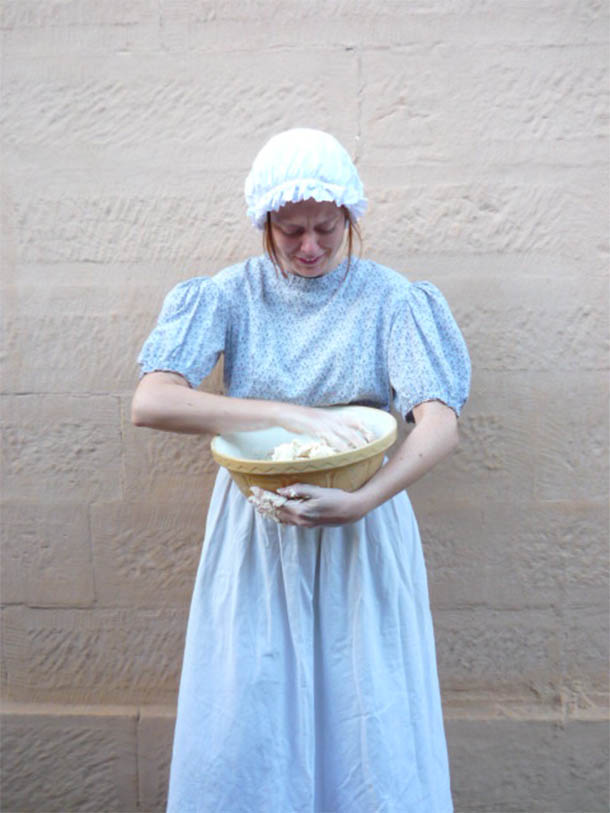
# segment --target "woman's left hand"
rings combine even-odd
[[[324,488],[307,484],[296,484],[278,490],[278,494],[288,499],[285,504],[276,510],[277,519],[282,523],[310,527],[348,524],[359,519],[364,515],[359,502],[353,493],[334,488]]]
[[[354,522],[419,479],[455,449],[458,440],[457,417],[450,407],[438,401],[428,401],[415,406],[413,410],[416,426],[407,436],[389,462],[382,466],[370,480],[354,492],[346,492],[339,489],[318,487],[306,484],[298,484],[277,490],[278,494],[287,499],[282,506],[273,506],[273,516],[282,523],[311,527],[327,525],[338,525]]]

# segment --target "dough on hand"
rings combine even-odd
[[[252,495],[248,497],[249,502],[253,504],[256,509],[260,514],[277,522],[280,522],[277,513],[278,508],[286,504],[287,498],[279,495],[274,492],[267,491],[259,487],[251,486],[250,490]]]

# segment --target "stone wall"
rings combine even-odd
[[[253,156],[269,135],[288,126],[307,125],[332,130],[355,156],[372,204],[363,224],[366,253],[416,279],[428,278],[443,289],[471,346],[474,390],[463,416],[460,451],[411,490],[425,540],[457,811],[607,811],[608,432],[607,173],[608,9],[601,0],[306,0],[2,0],[2,123],[4,131],[2,289],[5,323],[2,384],[3,424],[3,811],[157,811],[163,803],[185,622],[214,470],[208,441],[133,429],[128,406],[137,378],[135,358],[168,289],[181,278],[213,272],[260,249],[258,238],[245,219],[241,187]],[[205,385],[218,391],[221,378],[216,370]]]

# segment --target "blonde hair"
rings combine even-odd
[[[268,211],[263,230],[263,249],[271,261],[275,269],[285,277],[288,276],[282,268],[278,257],[276,244],[273,237],[271,215]],[[350,267],[353,254],[354,240],[354,236],[356,236],[360,245],[359,257],[362,250],[362,236],[358,224],[353,220],[347,208],[343,205],[341,208],[344,214],[347,224],[347,257],[348,261],[345,275],[349,272]]]

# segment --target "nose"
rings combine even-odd
[[[315,256],[318,251],[318,244],[317,235],[312,231],[307,231],[303,233],[300,249],[303,254],[307,256]]]

